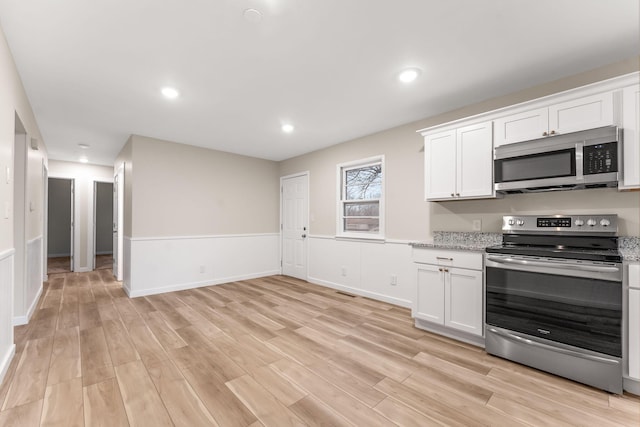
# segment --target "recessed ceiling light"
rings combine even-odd
[[[169,99],[174,99],[178,97],[179,96],[179,92],[174,88],[170,87],[163,87],[161,91],[162,95]]]
[[[420,74],[420,70],[417,68],[410,68],[403,70],[398,76],[398,78],[401,82],[406,83],[410,83],[414,81]]]
[[[261,12],[255,9],[251,8],[247,9],[245,9],[243,13],[244,18],[249,22],[253,23],[257,23],[261,21],[262,17],[262,16]]]
[[[79,161],[82,163],[88,163],[88,158],[84,156],[83,156],[79,158]]]
[[[80,143],[79,142],[78,147],[79,147],[83,149],[88,149],[90,146],[88,144]]]
[[[292,133],[294,130],[294,126],[290,124],[283,124],[281,128],[283,132],[288,133]]]

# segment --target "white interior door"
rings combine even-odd
[[[117,281],[122,281],[123,275],[123,226],[124,208],[123,204],[124,198],[124,163],[117,170],[114,176],[113,193],[113,273]]]
[[[43,281],[48,281],[48,169],[43,160],[42,166],[43,174],[42,172],[43,180],[43,200],[42,204],[43,208],[43,233],[42,256],[42,275]]]
[[[71,202],[70,211],[70,271],[75,271],[75,263],[74,265],[75,257],[74,237],[75,219],[75,180],[71,179],[70,184],[71,197],[70,198]]]
[[[306,280],[307,276],[307,246],[308,224],[308,174],[281,178],[281,237],[282,241],[281,250],[282,274]]]

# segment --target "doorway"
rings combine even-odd
[[[95,256],[94,263],[94,270],[103,269],[111,269],[113,266],[113,219],[113,183],[94,181],[94,252]]]
[[[74,241],[73,237],[74,231],[74,180],[62,178],[48,178],[48,198],[47,202],[48,208],[47,251],[47,270],[48,274],[64,273],[74,271]]]
[[[281,178],[281,260],[282,274],[298,278],[307,281],[307,237],[309,233],[308,228],[308,173],[298,174]]]

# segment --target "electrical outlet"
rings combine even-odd
[[[472,221],[472,230],[475,231],[481,231],[482,227],[482,223],[481,219],[476,219]]]
[[[392,286],[396,286],[397,284],[397,275],[393,274],[395,275],[391,275],[390,279],[390,283]]]
[[[347,275],[347,270],[345,266],[342,266],[341,271],[342,276],[346,277]]]

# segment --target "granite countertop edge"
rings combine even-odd
[[[414,248],[432,249],[453,250],[457,250],[477,252],[483,252],[487,247],[501,244],[502,235],[498,233],[464,232],[442,232],[436,231],[434,234],[434,240],[431,242],[418,241],[408,243]],[[636,262],[640,261],[640,237],[626,237],[622,236],[619,240],[619,250],[625,262]]]

